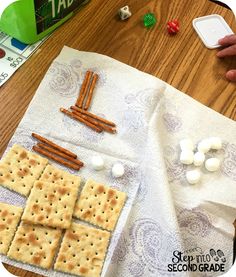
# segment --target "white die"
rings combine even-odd
[[[125,20],[129,18],[129,16],[130,18],[132,14],[131,13],[128,6],[123,6],[125,7],[120,8],[118,12],[119,16],[121,20]]]

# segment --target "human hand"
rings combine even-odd
[[[219,40],[219,44],[225,48],[217,53],[217,57],[221,58],[231,56],[236,56],[236,36],[234,33],[233,35],[229,35]],[[226,78],[231,81],[236,81],[236,69],[234,70],[229,70],[226,74]]]

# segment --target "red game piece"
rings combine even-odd
[[[177,33],[178,33],[179,29],[179,24],[178,20],[171,20],[173,21],[169,21],[167,24],[167,29],[169,34],[173,35]]]
[[[6,55],[5,51],[1,48],[0,49],[0,60],[2,58]]]

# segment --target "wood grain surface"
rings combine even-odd
[[[189,95],[200,102],[220,113],[234,120],[236,119],[236,84],[228,82],[225,78],[225,72],[231,68],[236,68],[236,58],[217,59],[216,54],[218,50],[209,50],[202,43],[192,27],[192,20],[197,17],[216,13],[222,15],[234,31],[236,31],[236,22],[232,12],[209,1],[205,0],[192,1],[186,0],[165,0],[151,1],[131,0],[123,1],[119,0],[113,1],[93,0],[62,26],[56,30],[36,54],[31,57],[0,90],[0,156],[1,156],[28,106],[35,92],[51,63],[60,52],[64,45],[80,50],[96,52],[107,55],[153,75],[163,80]],[[148,30],[143,27],[142,20],[143,15],[148,12],[152,12],[156,14],[158,22],[154,28]],[[169,36],[166,30],[166,25],[169,20],[177,18],[180,22],[180,32],[175,36]],[[124,5],[129,5],[133,15],[129,20],[122,22],[117,15],[117,10]],[[8,270],[18,276],[31,277],[40,276],[11,266],[7,266]]]

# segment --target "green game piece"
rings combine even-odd
[[[146,28],[150,28],[154,26],[155,25],[157,21],[155,15],[152,13],[148,13],[144,15],[143,21],[144,25]]]

